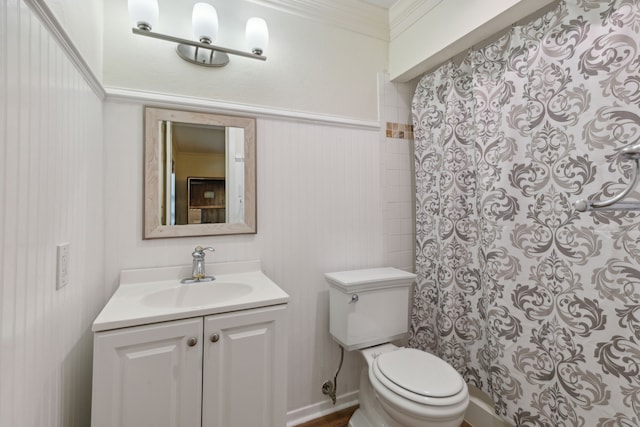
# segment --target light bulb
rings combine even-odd
[[[268,29],[265,19],[254,17],[247,20],[246,31],[246,39],[247,49],[253,53],[261,56],[266,49],[268,44]]]
[[[138,29],[150,31],[157,23],[159,14],[159,9],[157,0],[128,0],[128,7],[130,18]]]
[[[212,5],[205,3],[196,3],[193,8],[192,19],[192,26],[195,37],[200,41],[204,43],[211,43],[216,39],[218,28],[218,17],[215,9]]]

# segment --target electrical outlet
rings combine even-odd
[[[63,243],[58,245],[57,246],[57,259],[56,282],[56,289],[60,289],[68,284],[70,271],[69,272],[70,258],[70,243]]]

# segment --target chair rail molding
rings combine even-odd
[[[252,115],[261,118],[272,118],[338,126],[350,128],[357,128],[367,130],[380,130],[380,120],[365,120],[347,117],[334,116],[316,113],[289,110],[264,106],[246,104],[210,99],[178,95],[110,87],[106,87],[106,101],[142,103],[156,107],[168,106],[200,110],[213,113],[232,113]]]

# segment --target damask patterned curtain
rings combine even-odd
[[[416,174],[417,280],[410,345],[437,354],[458,369],[469,382],[490,394],[497,413],[516,426],[640,426],[640,212],[611,212],[577,213],[571,203],[583,197],[607,198],[622,190],[630,178],[632,163],[619,155],[620,150],[640,139],[640,6],[638,1],[568,0],[535,21],[514,28],[496,42],[469,53],[460,65],[449,63],[421,78],[413,102]]]

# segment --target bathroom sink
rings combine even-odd
[[[145,296],[141,299],[141,303],[153,307],[194,307],[207,305],[213,302],[219,303],[241,297],[250,293],[253,290],[251,286],[243,283],[221,282],[212,281],[210,282],[187,284],[183,284],[177,287],[159,290],[151,293]]]
[[[93,323],[92,330],[96,332],[201,316],[206,316],[277,305],[289,302],[289,297],[283,290],[261,271],[260,261],[253,261],[210,264],[207,269],[216,280],[205,282],[181,283],[182,279],[191,275],[192,265],[128,270],[122,270],[120,277],[120,283],[117,289]]]

